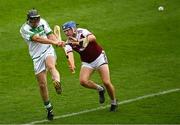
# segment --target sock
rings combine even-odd
[[[97,90],[99,91],[103,91],[104,89],[102,86],[98,85],[97,86]]]
[[[44,104],[46,109],[48,110],[52,110],[52,106],[50,102],[51,101],[45,101]]]
[[[111,105],[117,105],[117,100],[115,99],[113,100],[111,100]]]

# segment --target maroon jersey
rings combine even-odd
[[[94,61],[102,52],[102,48],[94,41],[92,42],[90,42],[86,48],[82,51],[81,50],[80,46],[75,46],[71,47],[74,48],[72,49],[79,53],[82,61],[85,62],[90,63]]]
[[[92,41],[91,43],[90,41],[86,48],[84,48],[78,45],[70,45],[72,46],[68,45],[65,48],[65,49],[67,53],[71,51],[72,51],[72,49],[79,53],[81,58],[81,61],[89,63],[93,62],[102,52],[102,47],[99,45],[98,45],[96,41]],[[78,28],[77,31],[76,39],[79,41],[80,40],[83,38],[87,37],[88,35],[93,34],[86,29]]]

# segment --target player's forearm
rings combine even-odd
[[[52,33],[53,34],[49,34],[48,37],[47,35],[48,39],[55,41],[57,41],[57,40],[56,36]]]
[[[74,56],[73,52],[69,52],[67,55],[69,65],[72,67],[75,67],[74,62]]]
[[[45,44],[52,44],[56,45],[58,43],[55,41],[50,39],[44,38],[40,36],[36,35],[35,34],[32,38],[33,41]]]

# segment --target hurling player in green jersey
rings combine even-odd
[[[27,16],[27,20],[22,26],[20,30],[21,35],[27,44],[29,49],[29,53],[33,61],[35,74],[37,79],[40,91],[40,93],[46,109],[47,109],[47,116],[48,120],[52,120],[54,115],[53,114],[53,108],[51,103],[50,103],[47,85],[47,71],[49,71],[52,77],[52,80],[57,93],[60,94],[61,92],[60,75],[55,65],[56,65],[56,54],[52,45],[54,45],[62,47],[63,43],[63,41],[59,41],[53,33],[47,22],[42,18],[41,18],[36,9],[32,9],[28,11]]]

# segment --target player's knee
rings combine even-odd
[[[83,85],[87,84],[88,80],[84,79],[80,79],[80,85],[85,86]]]
[[[47,67],[49,71],[51,71],[55,69],[55,66],[53,65],[48,65]]]
[[[46,82],[42,82],[44,81],[40,82],[39,83],[39,88],[42,89],[46,88]]]
[[[103,84],[106,86],[112,85],[111,84],[111,82],[109,81],[103,80]]]

